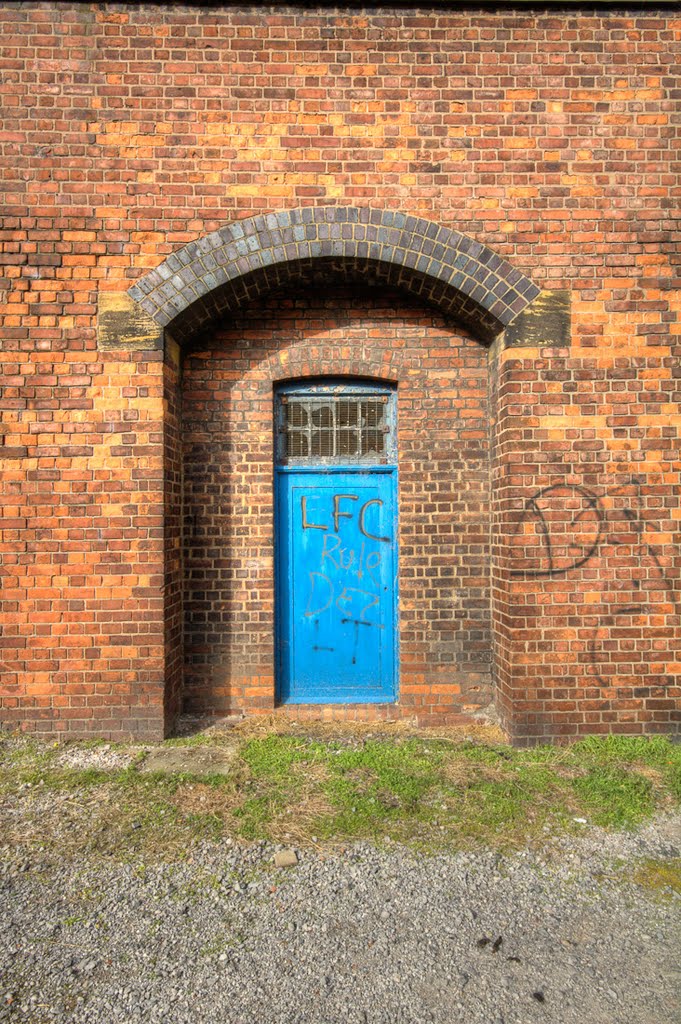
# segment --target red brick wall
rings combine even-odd
[[[173,368],[156,352],[97,349],[97,294],[122,291],[178,247],[240,216],[308,204],[338,203],[404,210],[455,228],[492,247],[544,287],[570,291],[573,329],[569,349],[495,349],[492,514],[493,641],[501,708],[516,739],[574,735],[585,730],[675,730],[679,720],[679,414],[678,165],[680,16],[671,8],[544,10],[272,8],[5,2],[0,4],[3,47],[1,154],[3,171],[2,276],[2,535],[0,539],[0,712],[3,723],[44,731],[159,735],[178,704],[180,686],[179,437]],[[557,542],[574,528],[575,486],[594,496],[603,529],[589,562],[549,578],[531,498],[557,484],[574,490],[550,491],[548,510]],[[403,629],[414,634],[414,665],[429,647],[403,606]],[[462,649],[440,630],[437,665]],[[257,463],[258,487],[270,471]]]
[[[3,722],[13,727],[25,723],[40,731],[87,731],[116,736],[152,732],[163,704],[163,491],[161,369],[158,353],[136,353],[121,357],[95,351],[77,331],[56,324],[50,329],[9,329],[3,354],[3,398],[11,455],[2,463],[2,671],[0,690]],[[14,457],[17,444],[26,450],[23,458]]]
[[[587,733],[676,732],[681,720],[681,549],[678,427],[681,394],[677,357],[670,355],[667,337],[626,331],[613,342],[621,355],[580,347],[533,352],[506,350],[498,368],[495,476],[496,512],[493,535],[499,539],[494,582],[495,619],[499,625],[498,694],[507,724],[517,740],[574,737]]]

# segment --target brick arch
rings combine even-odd
[[[249,302],[273,290],[295,283],[322,284],[330,280],[351,280],[400,287],[469,327],[475,336],[488,342],[506,328],[541,291],[531,280],[490,249],[467,236],[434,222],[388,210],[336,206],[299,208],[235,221],[177,251],[131,286],[128,293],[161,328],[168,327],[176,341],[182,341]]]

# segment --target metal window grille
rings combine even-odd
[[[389,395],[325,394],[281,395],[280,433],[283,442],[279,446],[280,461],[288,461],[387,462],[391,426],[389,422]]]

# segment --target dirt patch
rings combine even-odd
[[[491,744],[506,743],[506,737],[497,726],[472,722],[465,726],[420,729],[415,719],[404,719],[392,721],[360,722],[325,722],[310,720],[300,720],[280,714],[247,718],[239,721],[230,728],[241,740],[275,734],[317,739],[342,745],[351,745],[371,739],[385,739],[393,736],[397,738],[445,739],[455,743],[472,741]]]

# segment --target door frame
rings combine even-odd
[[[284,638],[289,635],[290,619],[289,585],[287,571],[292,559],[293,536],[291,531],[282,528],[285,517],[284,500],[288,503],[288,490],[284,491],[284,479],[294,474],[351,474],[366,478],[376,473],[392,477],[392,507],[393,547],[392,616],[393,626],[392,649],[392,684],[389,697],[344,703],[338,705],[364,704],[388,705],[398,702],[400,677],[399,566],[399,480],[397,455],[396,386],[385,381],[347,378],[311,378],[286,383],[276,387],[274,396],[275,416],[274,500],[273,504],[275,627],[274,631],[275,701],[277,705],[305,706],[300,702],[292,700],[284,690],[288,683],[285,661],[286,657]],[[300,460],[281,460],[280,436],[280,405],[282,396],[298,393],[306,396],[329,393],[388,395],[390,432],[386,459],[379,462],[332,462],[324,459],[314,463]],[[318,705],[334,703],[329,701],[318,701]]]

